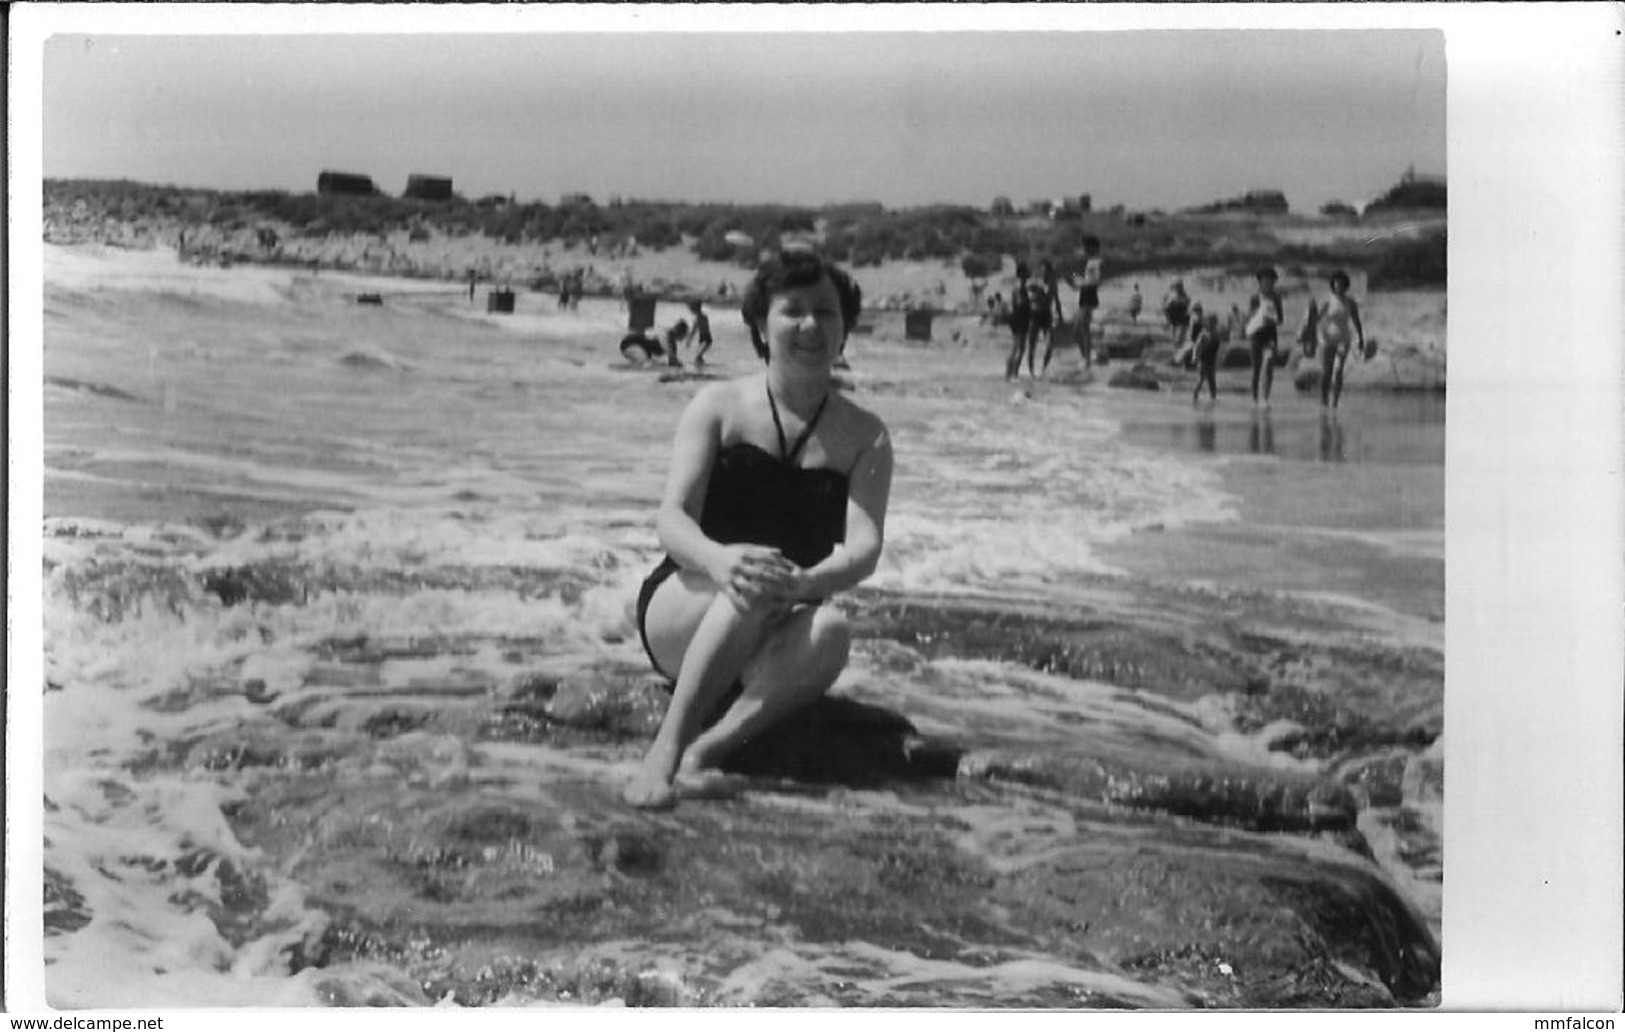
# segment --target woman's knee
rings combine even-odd
[[[823,605],[813,612],[809,635],[816,655],[822,658],[827,657],[843,668],[850,655],[853,636],[850,620],[840,611]]]
[[[844,668],[849,658],[852,639],[851,624],[843,613],[827,606],[819,606],[786,623],[774,648],[781,662],[787,660],[812,681],[831,683]]]

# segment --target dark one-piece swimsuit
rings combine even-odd
[[[845,535],[848,477],[831,468],[801,468],[796,465],[797,458],[815,428],[828,401],[827,395],[792,446],[787,444],[776,404],[769,388],[768,398],[778,437],[778,457],[749,442],[738,442],[722,447],[714,461],[700,520],[701,531],[709,538],[723,544],[749,544],[774,548],[802,568],[811,567],[829,555]],[[661,669],[650,647],[646,626],[648,605],[659,586],[680,567],[668,554],[641,585],[635,612],[640,638],[654,670],[671,681],[676,675]],[[734,701],[742,686],[735,682],[707,722],[711,722]]]

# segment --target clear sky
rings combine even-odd
[[[47,177],[109,177],[207,187],[312,190],[322,168],[367,173],[388,193],[399,193],[411,171],[449,175],[465,197],[495,192],[550,201],[571,191],[656,199],[806,203],[873,199],[896,207],[942,201],[985,205],[998,194],[1018,201],[1090,192],[1097,206],[1178,207],[1229,197],[1258,186],[1282,189],[1296,211],[1313,211],[1328,199],[1363,200],[1381,193],[1412,163],[1422,172],[1445,173],[1445,35],[1428,30],[1206,31],[569,32],[273,35],[56,35],[44,54],[43,169]]]

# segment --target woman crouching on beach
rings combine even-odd
[[[874,570],[880,554],[892,472],[891,442],[883,421],[838,392],[832,371],[861,307],[861,291],[845,272],[806,251],[781,254],[760,268],[742,298],[742,314],[765,369],[756,375],[706,387],[690,402],[679,421],[668,480],[657,518],[657,533],[668,555],[642,585],[636,611],[641,638],[655,670],[673,681],[672,697],[659,732],[623,797],[631,805],[654,808],[674,804],[676,776],[716,767],[738,745],[827,692],[847,663],[851,634],[844,615],[821,602],[858,584]]]

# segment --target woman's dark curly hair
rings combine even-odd
[[[1340,280],[1347,290],[1351,285],[1351,281],[1347,272],[1339,268],[1331,274],[1328,281],[1331,286],[1335,287]]]
[[[862,302],[862,290],[845,271],[810,251],[788,251],[779,253],[760,266],[744,292],[741,303],[741,315],[749,331],[754,349],[764,361],[768,358],[769,350],[760,328],[764,323],[774,294],[792,288],[813,286],[827,277],[835,288],[839,299],[844,331],[848,334],[859,318]]]

